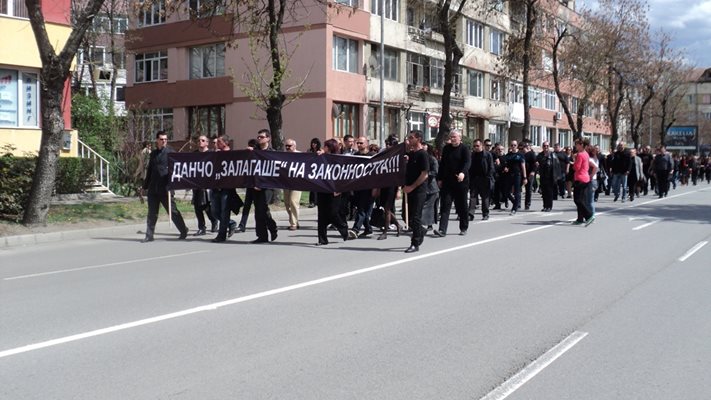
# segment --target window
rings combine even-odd
[[[571,146],[572,141],[571,140],[571,132],[568,130],[559,130],[558,139],[558,144],[559,142],[561,147]]]
[[[552,56],[545,51],[542,51],[542,64],[544,71],[548,72],[552,72],[553,70],[553,61]]]
[[[711,104],[711,94],[703,94],[702,96],[702,100],[701,104]]]
[[[429,86],[429,62],[428,58],[419,54],[409,53],[407,55],[407,83],[416,87]]]
[[[195,17],[207,17],[215,15],[220,15],[224,13],[225,7],[222,0],[189,0],[189,6],[191,15]]]
[[[38,74],[21,71],[5,69],[0,69],[0,127],[39,127],[38,117],[39,113],[38,88]]]
[[[444,65],[444,61],[442,60],[431,58],[430,61],[430,87],[435,88],[442,89],[444,85],[444,71],[445,73]]]
[[[511,96],[511,101],[515,103],[518,103],[522,104],[523,102],[523,84],[518,82],[512,82],[510,86],[511,86],[510,90]]]
[[[539,146],[541,145],[543,140],[541,132],[542,132],[542,127],[540,126],[530,126],[530,133],[529,137],[532,146]]]
[[[453,72],[452,79],[452,86],[451,93],[459,94],[462,93],[461,84],[462,79],[461,68],[457,66]]]
[[[390,48],[384,48],[384,59],[385,61],[383,66],[384,70],[384,79],[392,81],[398,81],[399,62],[399,58],[398,51]],[[378,44],[373,44],[371,47],[371,51],[375,56],[379,66],[381,65],[380,58],[380,50]],[[379,77],[379,72],[376,72],[374,76],[377,78]]]
[[[173,111],[169,108],[162,108],[160,109],[149,109],[132,119],[137,126],[135,127],[136,131],[141,133],[141,140],[151,140],[155,137],[155,133],[160,130],[166,131],[169,139],[173,139]]]
[[[188,111],[188,121],[190,129],[189,131],[191,135],[206,135],[210,137],[225,133],[225,105],[216,105],[214,106],[202,106],[190,107]]]
[[[125,34],[128,24],[128,20],[127,16],[114,16],[113,19],[106,15],[97,15],[92,21],[92,31],[95,33],[121,34],[119,35]]]
[[[502,90],[502,83],[500,79],[492,77],[490,83],[490,99],[496,101],[503,101]]]
[[[503,53],[504,39],[504,33],[496,29],[492,28],[490,34],[490,52],[496,55],[500,55]]]
[[[29,16],[24,0],[0,0],[0,14],[22,18],[28,18]]]
[[[207,78],[225,75],[225,46],[222,42],[217,44],[192,48],[190,50],[190,79],[194,79]]]
[[[166,19],[165,4],[164,0],[155,0],[148,3],[142,2],[140,4],[138,19],[138,26],[141,27],[165,23]]]
[[[358,55],[358,42],[355,40],[334,36],[333,49],[333,68],[337,70],[342,71],[357,73]]]
[[[482,49],[484,48],[484,25],[471,19],[467,19],[466,30],[466,44],[475,47]]]
[[[529,103],[530,107],[543,108],[543,102],[544,104],[543,95],[543,91],[540,89],[529,85],[528,93],[529,99]]]
[[[380,1],[382,1],[383,5],[384,17],[391,20],[398,21],[398,11],[399,5],[398,0],[375,0],[371,0],[371,13],[376,15],[380,15]]]
[[[491,8],[499,12],[504,12],[504,0],[490,0]]]
[[[501,143],[505,143],[505,130],[506,126],[503,124],[499,124],[489,123],[489,134],[488,138],[491,140],[492,144]]]
[[[543,93],[545,101],[544,102],[544,108],[548,110],[557,110],[556,103],[556,93],[552,90],[544,90]]]
[[[167,79],[167,71],[168,63],[167,52],[163,51],[159,51],[161,52],[138,54],[136,55],[135,66],[136,66],[135,79],[135,83],[145,82],[158,81]]]
[[[481,71],[468,70],[468,94],[471,96],[482,98],[484,97],[484,75]]]
[[[579,98],[575,97],[572,97],[571,106],[571,111],[573,114],[577,114],[578,113],[579,105]]]
[[[338,114],[333,119],[334,137],[343,137],[349,134],[355,136],[359,136],[358,122],[359,118],[358,105],[355,104],[339,103],[334,102],[334,106]]]
[[[384,130],[383,128],[384,137],[387,137],[392,134],[393,135],[399,136],[400,128],[400,114],[399,109],[385,107],[384,124]],[[380,106],[369,106],[368,133],[368,137],[372,139],[380,139]]]
[[[425,123],[425,114],[417,112],[412,112],[409,114],[408,127],[408,131],[418,130],[424,133]]]
[[[357,7],[358,5],[358,0],[336,0],[337,3],[345,5],[351,7]]]

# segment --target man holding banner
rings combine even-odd
[[[407,155],[408,159],[407,163],[405,184],[403,190],[407,197],[408,217],[408,225],[412,232],[411,244],[405,251],[405,253],[411,253],[419,251],[419,246],[423,243],[425,229],[424,231],[421,221],[422,212],[426,196],[426,183],[429,173],[429,158],[422,144],[422,131],[415,130],[410,132],[407,138],[407,143],[409,151]]]

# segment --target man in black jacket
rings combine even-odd
[[[471,155],[471,166],[469,170],[470,186],[470,200],[469,215],[473,218],[475,206],[477,198],[481,198],[482,220],[488,220],[489,216],[489,204],[494,183],[495,168],[492,154],[488,151],[484,150],[482,141],[479,138],[473,141],[473,151]]]
[[[536,165],[540,180],[540,187],[543,200],[543,212],[549,212],[552,210],[553,200],[556,196],[556,193],[558,189],[557,181],[561,170],[559,159],[555,153],[551,151],[549,142],[543,142],[542,147],[543,150],[536,156]]]
[[[450,134],[450,142],[443,149],[437,179],[440,190],[440,200],[441,204],[439,229],[434,231],[434,235],[442,237],[445,236],[447,232],[448,221],[453,200],[459,220],[460,235],[466,235],[469,223],[467,201],[469,185],[469,171],[471,164],[471,154],[468,148],[462,144],[460,132],[453,130]]]
[[[162,204],[165,210],[170,212],[171,219],[180,233],[179,239],[182,240],[187,237],[188,231],[181,214],[177,208],[173,197],[170,198],[170,209],[168,203],[168,193],[167,186],[169,182],[169,175],[168,154],[174,151],[167,145],[168,137],[165,131],[159,131],[156,135],[156,149],[151,152],[148,165],[146,178],[142,187],[142,192],[146,192],[147,196],[148,209],[146,234],[142,242],[150,242],[154,240],[154,235],[155,227],[158,217],[159,205]]]
[[[272,217],[270,212],[269,205],[272,201],[274,196],[274,189],[260,188],[255,187],[253,189],[253,201],[255,213],[255,229],[257,237],[252,243],[265,243],[269,242],[268,231],[273,242],[278,236],[276,223]],[[269,129],[261,129],[257,135],[257,146],[256,150],[271,151],[271,135]]]

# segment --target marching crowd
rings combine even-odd
[[[421,131],[410,131],[406,137],[407,159],[405,185],[354,191],[349,193],[309,193],[309,207],[317,207],[317,245],[328,245],[328,229],[336,229],[343,240],[373,237],[375,227],[380,229],[378,240],[387,239],[389,234],[400,235],[406,225],[412,237],[406,253],[417,252],[428,230],[436,237],[447,236],[452,205],[455,209],[460,235],[465,235],[476,211],[480,209],[481,219],[488,220],[490,210],[508,210],[512,216],[520,210],[522,199],[525,211],[530,209],[534,194],[539,193],[543,202],[542,212],[551,212],[557,199],[572,198],[577,208],[577,218],[572,224],[588,226],[595,220],[595,204],[601,194],[614,196],[613,202],[624,202],[652,192],[661,198],[667,196],[669,188],[705,180],[711,184],[711,162],[708,157],[671,155],[662,144],[652,153],[651,147],[629,148],[622,141],[607,156],[585,139],[576,139],[573,148],[544,142],[537,154],[529,141],[511,141],[505,153],[503,144],[475,138],[471,148],[463,144],[460,131],[452,131],[440,154],[425,142]],[[275,189],[248,187],[243,200],[234,189],[193,189],[192,200],[198,225],[196,236],[207,235],[210,220],[210,232],[217,233],[211,242],[224,242],[236,232],[244,232],[250,211],[253,206],[256,237],[251,243],[267,243],[278,238],[278,229],[268,206],[276,200]],[[143,242],[152,242],[160,204],[167,210],[182,239],[187,238],[188,229],[172,198],[168,194],[168,153],[173,151],[167,144],[167,134],[161,130],[156,136],[156,147],[150,153],[142,189],[148,200],[147,230]],[[364,136],[355,138],[347,134],[342,141],[330,139],[323,143],[317,138],[312,139],[308,151],[313,153],[373,156],[381,150]],[[283,190],[283,199],[289,222],[288,230],[299,230],[300,190]],[[223,134],[212,139],[199,135],[196,151],[231,151],[231,138]],[[270,131],[263,128],[248,144],[248,150],[272,151]],[[284,143],[286,152],[298,152],[295,140],[287,139]],[[397,199],[402,200],[402,225],[395,212]],[[390,135],[385,142],[386,147],[398,145],[398,138]],[[232,214],[239,217],[239,222],[232,219]]]

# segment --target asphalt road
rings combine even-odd
[[[139,235],[70,241],[0,250],[0,399],[310,399],[711,399],[711,244],[711,197],[711,186],[679,188],[663,200],[650,196],[622,204],[601,197],[596,222],[586,228],[569,224],[575,215],[572,199],[555,202],[553,213],[521,212],[514,217],[494,211],[489,221],[474,220],[467,236],[427,237],[419,253],[403,254],[410,238],[368,239],[340,242],[333,231],[330,245],[316,248],[315,220],[306,218],[300,231],[281,231],[276,243],[252,245],[253,231],[235,235],[228,243],[214,244],[200,237],[178,242],[176,232],[164,230],[154,243],[141,244]],[[450,221],[450,232],[456,232],[457,221]],[[540,210],[539,199],[531,209]]]

